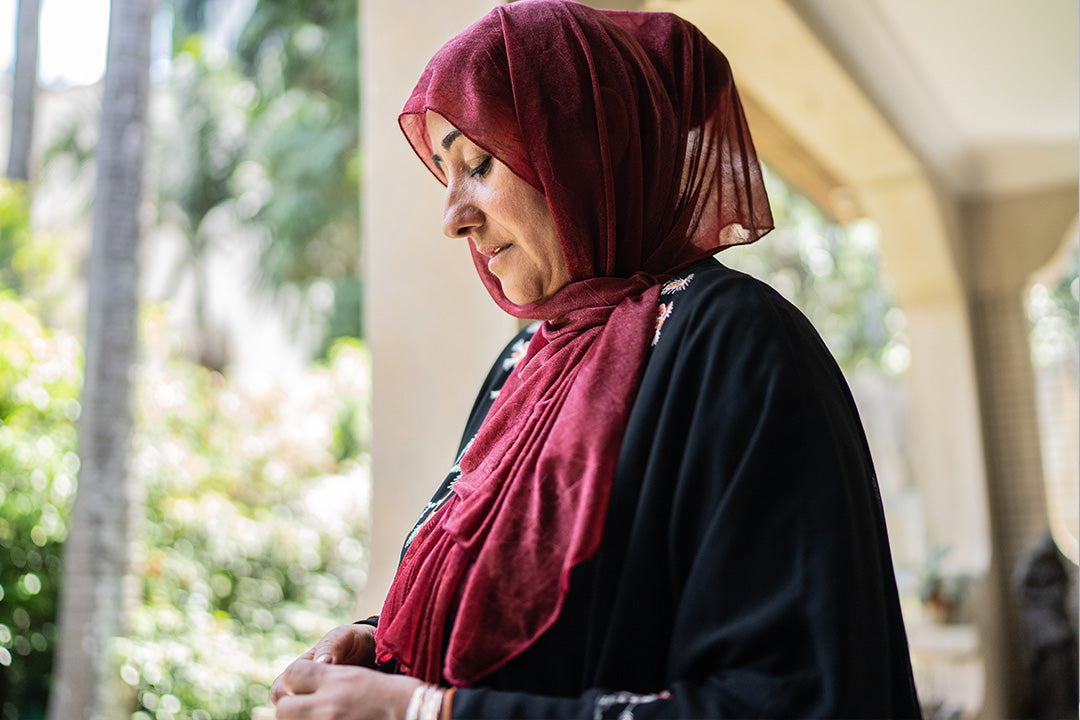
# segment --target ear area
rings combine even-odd
[[[607,137],[609,154],[611,161],[614,166],[620,165],[627,150],[629,127],[629,122],[623,99],[616,91],[608,87],[600,87],[600,93],[603,117],[599,119],[599,132]]]

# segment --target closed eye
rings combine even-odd
[[[470,175],[474,177],[482,177],[487,174],[491,166],[492,160],[492,156],[488,156],[475,168],[471,171]]]

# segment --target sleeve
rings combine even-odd
[[[624,536],[626,555],[603,610],[615,617],[631,618],[606,643],[612,662],[663,665],[655,686],[592,688],[575,698],[558,698],[482,689],[458,689],[454,697],[453,717],[678,718],[772,717],[919,717],[875,476],[858,415],[840,371],[806,318],[766,289],[753,289],[748,300],[743,286],[739,299],[723,298],[698,308],[666,332],[679,345],[658,391],[651,442],[623,451],[643,467],[641,488]],[[649,672],[626,671],[611,676],[648,678]]]

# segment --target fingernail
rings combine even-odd
[[[332,663],[332,657],[328,654],[322,654],[315,659],[315,663],[321,663],[328,664]]]

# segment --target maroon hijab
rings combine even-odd
[[[672,14],[599,10],[566,0],[524,0],[499,7],[448,43],[432,58],[400,115],[401,128],[417,153],[442,183],[446,179],[432,160],[424,112],[437,112],[545,196],[554,218],[572,281],[551,298],[525,307],[512,304],[470,241],[476,269],[496,303],[516,317],[550,320],[541,326],[464,457],[452,499],[430,517],[407,550],[384,605],[377,636],[379,661],[395,658],[407,672],[428,681],[468,685],[525,650],[557,619],[572,570],[598,549],[617,458],[653,334],[661,280],[729,245],[755,241],[773,225],[755,152],[726,59],[694,26]]]

